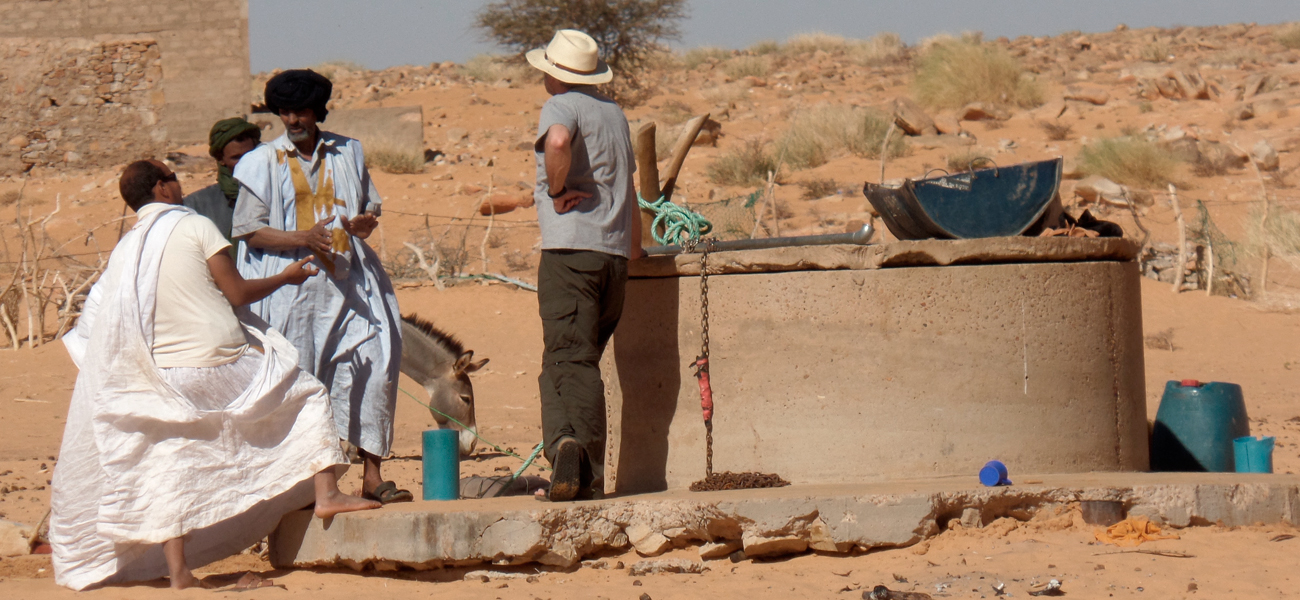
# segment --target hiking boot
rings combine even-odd
[[[558,443],[554,454],[552,479],[546,498],[551,501],[568,501],[573,499],[577,494],[580,488],[582,451],[580,444],[571,437],[564,437]]]

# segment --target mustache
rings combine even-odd
[[[296,131],[292,129],[287,129],[287,134],[290,141],[294,142],[307,141],[311,139],[312,135],[311,131],[304,127]]]

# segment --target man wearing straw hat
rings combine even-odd
[[[535,148],[537,163],[536,203],[542,240],[538,279],[538,296],[545,348],[539,380],[545,452],[555,471],[546,497],[554,502],[601,496],[603,488],[606,411],[598,361],[621,316],[628,261],[642,254],[633,177],[635,163],[628,123],[620,107],[593,86],[611,81],[612,70],[598,57],[598,45],[588,34],[574,30],[559,30],[547,47],[526,53],[529,63],[544,73],[544,87],[551,97],[542,108]]]

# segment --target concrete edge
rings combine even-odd
[[[482,564],[513,565],[532,563],[568,567],[587,557],[635,548],[642,556],[655,556],[674,548],[697,546],[702,559],[720,558],[742,548],[749,557],[770,557],[813,550],[830,553],[846,553],[876,548],[907,547],[940,533],[955,518],[968,527],[980,527],[1004,516],[1026,522],[1042,511],[1087,501],[1113,503],[1118,515],[1141,515],[1173,527],[1207,525],[1300,524],[1300,478],[1274,476],[1233,482],[1161,482],[1128,485],[1028,486],[877,493],[864,492],[861,486],[829,486],[699,494],[675,492],[560,505],[518,499],[414,504],[405,509],[345,514],[326,524],[306,510],[288,514],[270,538],[270,559],[275,567],[346,567],[358,570],[432,569]]]

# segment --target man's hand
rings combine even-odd
[[[360,215],[353,219],[343,216],[342,221],[343,227],[346,232],[360,239],[367,239],[368,237],[378,225],[377,217],[373,214],[368,212]]]
[[[578,205],[581,201],[591,197],[592,194],[578,190],[568,190],[562,195],[553,199],[554,209],[557,214],[563,214],[571,210]]]
[[[328,254],[332,252],[332,235],[327,227],[333,220],[333,216],[319,221],[310,229],[301,233],[302,241],[302,246],[316,252],[324,254]]]
[[[281,273],[285,284],[296,285],[303,283],[306,279],[320,272],[317,268],[309,264],[314,260],[315,256],[309,256],[295,262],[284,269]]]

